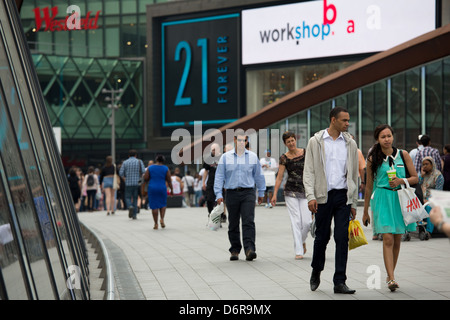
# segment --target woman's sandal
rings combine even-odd
[[[158,229],[158,225],[156,222],[154,225],[154,228],[152,229],[157,230]]]
[[[165,228],[165,224],[163,220],[160,220],[161,227],[164,228]]]
[[[397,282],[393,279],[391,280],[390,280],[387,282],[388,286],[388,287],[392,292],[396,290],[398,287],[399,289],[399,286]]]

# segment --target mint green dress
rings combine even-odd
[[[386,171],[390,170],[388,158],[387,157],[377,171],[374,181],[373,192],[371,198],[370,205],[373,211],[373,229],[374,234],[384,233],[401,234],[405,233],[407,231],[411,232],[416,230],[416,223],[413,223],[406,226],[403,219],[397,192],[390,187],[388,177]],[[398,148],[395,157],[393,157],[396,170],[397,177],[402,178],[406,178],[405,167],[400,155],[401,150]]]

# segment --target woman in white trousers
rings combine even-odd
[[[274,194],[271,200],[272,207],[276,205],[278,190],[281,184],[285,170],[287,171],[288,175],[287,181],[284,188],[284,195],[286,204],[291,221],[291,225],[294,239],[295,259],[302,259],[306,251],[306,246],[305,242],[312,222],[312,216],[308,206],[303,183],[303,172],[305,156],[305,149],[297,148],[295,133],[287,131],[282,136],[284,143],[288,149],[286,153],[280,156],[279,167],[278,173],[274,190]]]

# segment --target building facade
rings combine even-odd
[[[111,153],[112,136],[110,118],[113,111],[102,90],[124,90],[115,113],[115,142],[118,160],[126,158],[128,149],[135,148],[144,160],[150,160],[159,152],[171,160],[171,150],[180,142],[171,138],[176,129],[187,130],[194,138],[194,123],[202,123],[201,134],[210,129],[219,128],[260,110],[284,97],[372,55],[442,26],[450,22],[450,1],[399,1],[394,4],[381,0],[375,4],[360,0],[356,6],[347,1],[275,1],[269,0],[191,1],[114,0],[80,1],[75,9],[80,13],[80,28],[71,30],[67,25],[76,22],[67,2],[36,0],[23,3],[21,14],[23,27],[31,50],[53,126],[61,128],[63,161],[65,166],[103,163],[105,156]],[[449,139],[445,132],[448,121],[447,59],[424,65],[371,86],[341,96],[272,124],[266,129],[297,130],[300,145],[323,124],[328,109],[342,103],[353,112],[351,130],[364,152],[373,143],[370,133],[377,123],[388,122],[398,129],[397,140],[406,149],[414,148],[417,134],[427,133],[433,136],[432,145],[441,148]],[[403,14],[391,16],[395,9]]]

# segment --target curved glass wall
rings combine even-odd
[[[87,258],[83,240],[54,137],[32,62],[22,30],[14,2],[4,0],[0,5],[0,205],[0,300],[9,299],[89,299]]]

